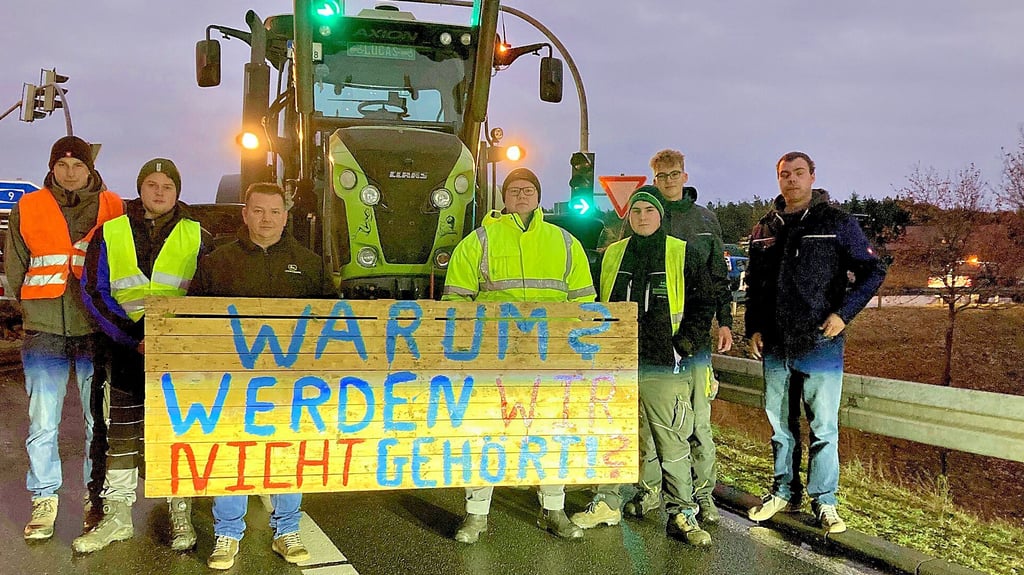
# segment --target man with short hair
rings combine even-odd
[[[91,496],[86,505],[86,529],[98,519],[91,510],[99,510],[99,480],[92,481],[94,470],[90,455],[105,452],[105,445],[92,446],[95,418],[101,419],[102,379],[93,378],[99,328],[82,303],[79,280],[89,243],[99,226],[123,213],[122,199],[107,189],[94,165],[91,145],[78,137],[68,136],[56,141],[52,148],[44,188],[23,196],[11,212],[5,250],[5,268],[11,292],[21,301],[24,331],[22,354],[26,389],[29,399],[29,429],[26,444],[29,462],[26,484],[32,495],[32,516],[24,530],[25,539],[36,540],[52,538],[63,476],[58,446],[58,433],[67,386],[73,372],[77,385],[86,427],[85,460],[82,472]],[[102,457],[97,457],[96,477],[102,476]]]
[[[196,270],[198,258],[212,248],[212,238],[189,214],[187,206],[180,201],[180,173],[172,160],[156,157],[143,165],[137,177],[138,199],[127,202],[125,214],[105,223],[95,236],[88,249],[82,282],[84,303],[109,338],[110,394],[107,463],[103,494],[104,518],[93,530],[75,539],[71,547],[78,553],[98,551],[113,542],[132,538],[134,531],[131,514],[140,475],[144,475],[144,443],[143,439],[145,388],[144,341],[145,297],[151,295],[184,296]],[[191,522],[191,500],[186,498],[168,498],[171,529],[170,548],[180,551],[192,549],[197,541]]]
[[[283,188],[274,183],[254,183],[247,189],[242,213],[244,224],[233,242],[223,245],[201,260],[189,295],[240,297],[317,298],[330,296],[336,293],[322,258],[302,245],[284,230],[288,215]],[[220,570],[230,569],[234,564],[244,532],[248,499],[246,495],[215,496],[213,507],[215,544],[208,561],[208,567]],[[273,508],[270,521],[274,534],[272,549],[290,563],[298,563],[308,560],[310,555],[298,535],[302,493],[271,494]]]
[[[449,265],[442,299],[448,301],[534,302],[593,302],[596,297],[587,257],[579,241],[564,230],[544,220],[539,204],[541,191],[539,180],[530,169],[517,168],[507,175],[502,185],[502,193],[505,209],[502,214],[493,213],[485,216],[483,224],[456,246]],[[539,497],[543,512],[537,524],[560,538],[582,538],[583,532],[564,513],[564,485],[544,485],[539,487]],[[466,487],[466,517],[454,535],[457,541],[469,544],[477,541],[486,530],[494,486]]]
[[[771,492],[747,513],[751,520],[763,521],[788,508],[802,495],[791,491],[796,472],[793,455],[800,429],[792,429],[790,409],[802,401],[810,427],[809,465],[806,489],[815,515],[827,533],[842,533],[847,526],[836,510],[839,474],[838,419],[843,379],[844,329],[866,305],[884,281],[886,270],[854,218],[830,203],[827,191],[812,188],[815,181],[815,163],[804,152],[791,152],[782,156],[775,165],[781,194],[775,199],[774,208],[755,225],[751,237],[745,327],[753,357],[764,359],[765,411],[773,429],[774,480]],[[855,276],[852,285],[847,274]]]

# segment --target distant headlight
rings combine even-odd
[[[448,32],[443,32],[440,36],[440,41],[442,45],[447,46],[452,43],[452,35]]]
[[[374,186],[370,185],[363,188],[360,192],[360,198],[363,203],[368,206],[376,206],[380,201],[380,190]]]
[[[339,182],[344,189],[348,190],[352,190],[356,186],[357,180],[357,175],[353,170],[349,169],[345,169],[339,176]]]
[[[363,247],[357,253],[356,260],[359,265],[366,268],[371,268],[376,265],[378,257],[376,250],[371,247]]]
[[[468,33],[463,33],[460,37],[460,41],[463,45],[468,46],[470,45],[472,39],[470,34]]]
[[[461,174],[456,177],[454,184],[455,191],[460,194],[466,193],[469,189],[469,179],[463,174]]]
[[[452,203],[452,193],[446,189],[442,188],[432,192],[431,197],[431,202],[434,207],[440,209],[448,208]]]

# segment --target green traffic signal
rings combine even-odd
[[[591,152],[576,152],[569,158],[572,171],[569,183],[571,190],[569,206],[572,211],[578,215],[587,215],[594,203],[594,168],[595,154]]]
[[[316,14],[321,17],[330,17],[343,14],[343,6],[336,0],[321,0],[317,2],[314,2],[313,6]]]

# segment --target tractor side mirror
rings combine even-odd
[[[210,87],[219,86],[221,79],[221,68],[220,57],[221,53],[219,41],[212,39],[197,41],[196,48],[196,74],[197,84],[201,87]]]

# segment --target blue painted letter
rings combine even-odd
[[[169,418],[176,436],[184,435],[192,426],[195,422],[199,423],[204,434],[208,435],[214,430],[222,412],[231,381],[231,373],[223,374],[214,403],[208,414],[201,403],[193,403],[189,405],[187,413],[182,417],[174,385],[170,373],[164,373],[161,378],[161,383]]]

